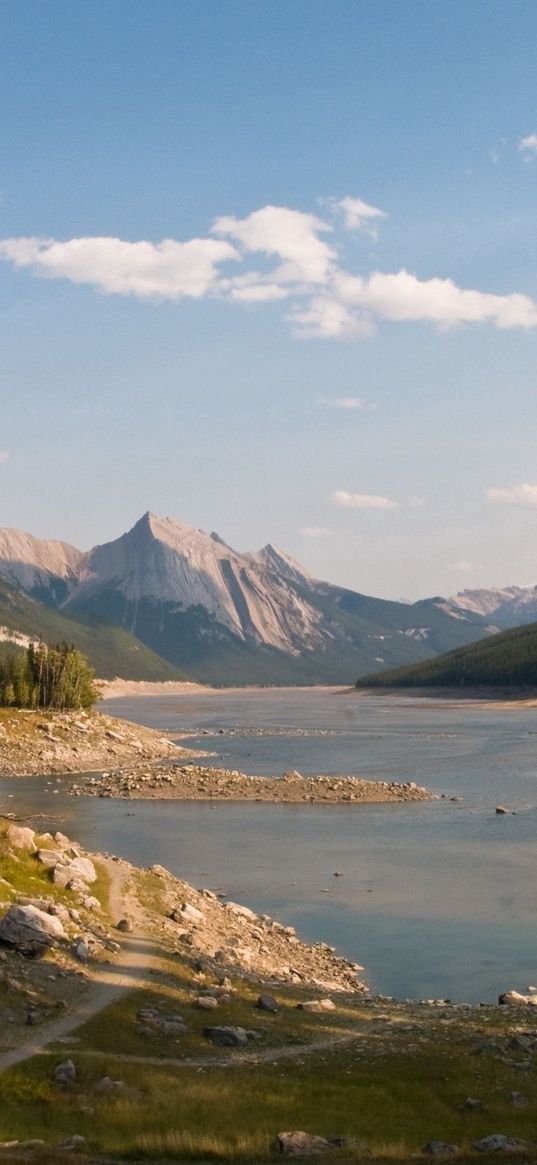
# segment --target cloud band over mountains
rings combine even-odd
[[[66,279],[77,285],[88,285],[105,294],[133,295],[141,299],[166,300],[217,298],[252,304],[281,302],[294,335],[303,338],[344,339],[372,334],[379,322],[426,322],[443,331],[463,324],[486,324],[502,329],[537,327],[537,303],[529,296],[515,292],[505,295],[458,287],[450,278],[435,277],[423,280],[404,269],[389,274],[375,270],[365,274],[348,271],[342,264],[341,231],[360,232],[370,237],[386,213],[356,198],[326,199],[323,217],[284,207],[266,206],[241,219],[229,215],[216,219],[207,237],[180,241],[172,239],[133,242],[111,237],[82,237],[64,241],[36,236],[0,239],[0,259],[44,277]]]

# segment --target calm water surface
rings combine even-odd
[[[478,704],[399,697],[336,694],[330,690],[275,690],[267,689],[109,701],[106,710],[171,733],[191,731],[190,745],[213,749],[219,754],[207,762],[276,776],[293,767],[305,774],[343,773],[419,782],[433,791],[463,798],[422,804],[370,806],[296,806],[162,802],[127,802],[67,797],[64,780],[0,781],[2,808],[36,808],[55,815],[88,847],[119,853],[142,864],[161,863],[195,884],[223,888],[231,897],[295,925],[304,937],[334,942],[342,952],[365,965],[369,982],[379,991],[403,997],[442,997],[490,1001],[503,989],[537,982],[537,710],[482,707]],[[494,807],[501,801],[517,812],[511,816],[495,816]]]

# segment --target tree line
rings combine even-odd
[[[99,694],[95,681],[95,674],[82,653],[65,643],[52,646],[38,642],[31,643],[24,652],[11,653],[0,662],[0,706],[27,709],[49,709],[62,710],[91,708]]]

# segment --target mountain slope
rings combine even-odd
[[[374,674],[358,679],[357,687],[460,687],[476,685],[498,686],[537,686],[537,622],[502,632],[491,638],[414,665],[390,670],[381,675]]]
[[[42,639],[46,642],[53,643],[65,641],[72,644],[84,653],[100,678],[113,678],[117,676],[128,679],[166,680],[183,678],[179,671],[126,631],[107,624],[102,620],[76,621],[29,598],[0,579],[0,643],[3,654],[14,646],[25,646],[29,640]]]
[[[17,579],[26,590],[71,618],[84,621],[102,619],[131,633],[175,667],[181,668],[192,678],[214,683],[352,683],[358,674],[420,660],[478,639],[493,630],[482,613],[460,609],[455,602],[436,598],[412,604],[376,599],[315,579],[283,551],[269,544],[256,553],[237,553],[216,534],[210,535],[179,522],[147,513],[126,534],[85,554],[61,543],[43,543],[12,530],[0,533],[0,575]]]

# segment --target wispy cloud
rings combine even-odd
[[[464,574],[471,574],[480,569],[481,569],[481,564],[465,560],[461,560],[450,564],[448,568],[452,572]]]
[[[6,463],[9,459],[9,453],[6,451],[0,451],[0,464],[2,464]]]
[[[533,161],[537,155],[537,133],[531,133],[520,140],[518,144],[518,149],[523,153],[524,161],[529,162]]]
[[[359,397],[343,396],[345,397],[324,398],[320,398],[319,403],[320,405],[342,410],[353,410],[368,411],[375,410],[377,406],[373,403],[368,402]]]
[[[348,230],[364,229],[384,217],[384,212],[354,197],[329,200],[332,219],[286,207],[266,206],[241,219],[234,216],[219,216],[206,236],[188,240],[130,241],[109,237],[84,237],[63,241],[38,236],[0,239],[0,259],[46,278],[62,278],[78,285],[88,285],[105,294],[131,295],[141,299],[168,300],[219,298],[253,306],[282,302],[294,336],[344,341],[372,335],[379,323],[425,322],[443,330],[463,325],[487,324],[499,329],[537,328],[537,303],[527,295],[516,293],[498,295],[458,286],[449,278],[439,276],[423,279],[404,269],[394,272],[373,271],[362,273],[346,270],[343,261],[343,235],[336,236],[337,219]],[[537,135],[528,135],[525,148],[537,154]]]
[[[350,492],[342,490],[332,491],[331,500],[338,506],[355,509],[368,510],[385,510],[398,508],[398,503],[385,496]]]
[[[299,533],[304,537],[311,539],[321,539],[331,535],[331,530],[328,528],[320,526],[307,526],[300,528]]]
[[[492,487],[487,490],[487,497],[490,502],[494,504],[505,505],[511,505],[527,507],[537,507],[537,484],[525,483],[508,488],[504,488]]]
[[[352,232],[365,230],[368,235],[376,238],[378,233],[374,220],[387,218],[386,212],[365,202],[361,199],[347,196],[339,199],[333,197],[323,200],[322,203],[342,218],[345,229]]]

